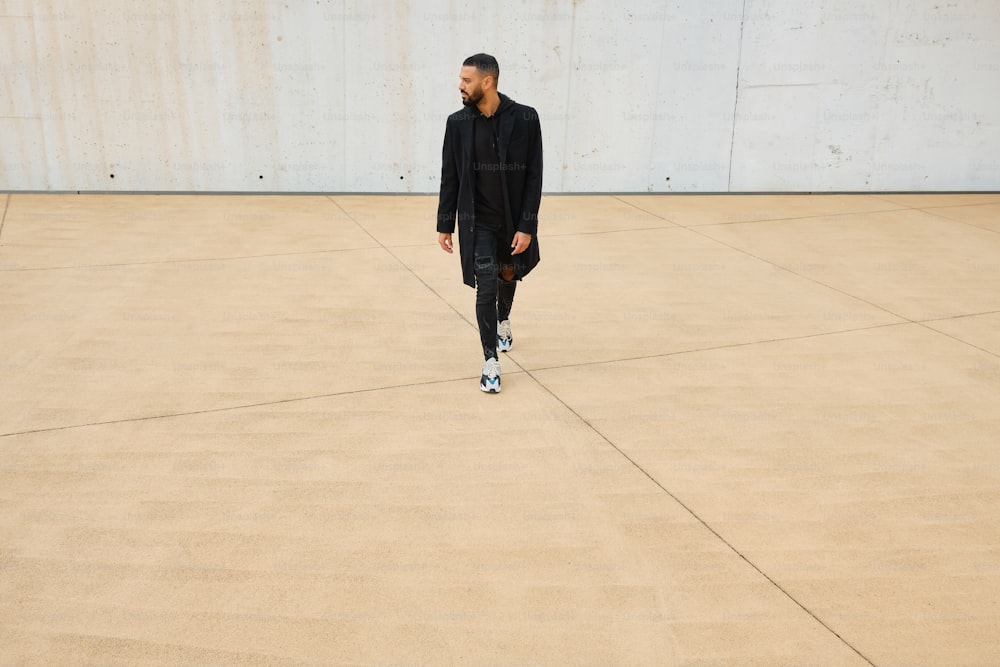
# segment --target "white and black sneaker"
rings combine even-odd
[[[501,367],[500,362],[495,358],[491,358],[486,360],[483,367],[480,388],[483,392],[492,393],[499,393],[501,390],[501,383],[500,379]]]
[[[508,352],[512,347],[513,340],[511,327],[509,319],[498,322],[498,333],[497,350],[500,352]]]

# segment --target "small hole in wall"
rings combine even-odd
[[[260,179],[262,180],[264,178],[263,175],[260,175],[259,178]]]
[[[115,174],[110,174],[110,178],[113,179],[115,178]]]

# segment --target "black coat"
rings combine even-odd
[[[514,234],[519,231],[533,235],[531,243],[523,253],[513,256],[516,280],[520,280],[536,266],[540,258],[537,234],[538,218],[542,187],[542,140],[538,114],[533,108],[519,104],[500,93],[501,103],[496,112],[498,127],[498,152],[501,168],[500,174],[505,196],[506,235],[508,244],[512,243]],[[445,131],[437,224],[437,232],[452,233],[458,220],[458,240],[464,284],[475,287],[473,259],[475,173],[473,169],[473,124],[479,110],[474,105],[454,113],[448,117]]]

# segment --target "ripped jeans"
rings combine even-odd
[[[501,273],[504,268],[513,271],[510,247],[505,243],[503,230],[477,225],[474,231],[474,268],[477,286],[476,303],[476,315],[485,359],[497,358],[497,322],[508,319],[512,307],[516,286],[516,280],[504,280]]]

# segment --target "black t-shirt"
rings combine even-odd
[[[501,168],[497,146],[497,116],[487,117],[479,112],[474,121],[474,143],[473,166],[475,181],[475,223],[500,229],[506,226],[501,177]]]

